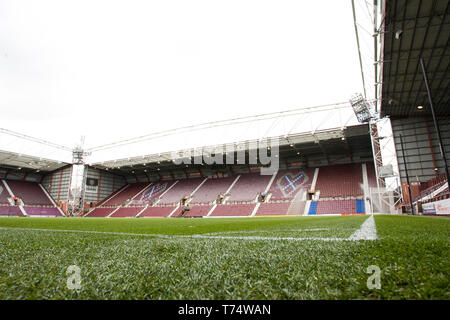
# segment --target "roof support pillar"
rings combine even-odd
[[[438,140],[440,152],[444,163],[445,171],[447,182],[450,191],[450,176],[446,157],[445,152],[442,141],[439,124],[436,117],[430,89],[427,75],[426,70],[423,59],[421,58],[420,57],[420,62],[424,79],[424,80],[426,87],[432,115],[436,132]]]

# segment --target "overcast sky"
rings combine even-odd
[[[255,0],[224,1],[206,0],[123,1],[104,0],[49,1],[0,0],[0,127],[20,132],[73,147],[81,135],[86,135],[86,146],[93,146],[156,131],[209,121],[337,102],[347,101],[354,92],[362,92],[362,88],[350,0],[278,1]],[[357,0],[358,6],[365,9],[365,0]],[[368,50],[367,42],[362,43]]]

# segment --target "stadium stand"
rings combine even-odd
[[[144,205],[150,203],[155,200],[159,197],[175,183],[177,181],[161,181],[163,182],[153,183],[149,186],[140,194],[136,197],[133,200],[130,204],[131,205],[135,205],[139,206]]]
[[[218,205],[211,214],[210,216],[250,216],[256,204],[252,203],[254,204],[232,204]]]
[[[139,213],[139,217],[167,217],[176,209],[183,197],[192,197],[188,202],[191,208],[182,216],[187,217],[204,217],[209,213],[220,194],[224,196],[224,202],[217,205],[210,215],[214,217],[227,216],[250,216],[255,208],[257,202],[262,200],[256,197],[267,188],[273,176],[269,175],[262,175],[258,172],[250,172],[232,176],[220,178],[195,178],[155,182],[150,184],[141,182],[129,184],[117,191],[88,214],[89,217],[136,217]],[[362,187],[363,181],[363,172],[361,163],[355,164],[342,164],[330,166],[320,167],[315,191],[320,191],[318,201],[311,201],[307,215],[355,213],[365,213],[365,203],[361,198],[364,192]],[[283,169],[278,172],[272,182],[268,191],[269,198],[259,205],[255,215],[282,215],[287,214],[298,191],[303,190],[311,191],[315,168]],[[369,188],[376,186],[376,178],[373,163],[367,163],[367,175]],[[183,209],[183,204],[170,217],[178,217]],[[288,214],[303,214],[303,212],[290,212]]]
[[[324,214],[334,214],[353,213],[357,213],[357,208],[356,201],[358,200],[352,199],[347,200],[326,200],[318,201],[317,204],[316,215]]]
[[[149,207],[142,212],[139,216],[140,217],[168,217],[172,211],[173,212],[176,208],[176,206],[166,206],[162,207]],[[173,216],[176,216],[182,209],[183,208],[179,207],[176,212],[174,212]]]
[[[315,215],[317,210],[317,201],[312,201],[310,205],[309,212],[308,210],[308,215]]]
[[[118,208],[114,207],[110,207],[106,208],[102,207],[98,207],[94,209],[87,214],[86,217],[105,217],[112,213],[112,212]]]
[[[53,206],[50,200],[41,188],[38,183],[25,181],[11,180],[7,180],[7,183],[15,196],[19,197],[25,205],[46,205]]]
[[[19,208],[20,207],[14,206],[6,206],[0,205],[0,216],[23,216],[23,214]]]
[[[58,216],[62,216],[61,212],[56,208],[54,207],[40,207],[24,206],[24,209],[27,214],[31,216],[53,216],[57,217]]]
[[[270,203],[261,203],[261,204],[256,213],[256,215],[283,215],[287,214],[287,212],[290,206],[291,202],[274,202]]]
[[[106,197],[95,205],[97,206],[101,206],[106,202],[110,200],[111,198],[115,197],[115,196],[123,191],[130,186],[129,184],[125,184],[124,186],[113,192],[108,196]]]
[[[344,164],[340,165],[336,165],[320,168],[316,186],[316,191],[320,190],[320,198],[347,197],[354,197],[363,195],[363,190],[360,186],[363,184],[361,164]]]
[[[428,195],[429,195],[443,186],[447,182],[445,173],[441,173],[435,177],[426,181],[426,182],[420,184],[420,194],[418,198],[422,198]]]
[[[249,173],[247,174],[242,174],[236,183],[229,192],[230,196],[227,200],[227,202],[234,201],[251,201],[255,200],[258,194],[264,191],[270,180],[272,176],[270,175],[262,175],[259,173]]]
[[[206,216],[212,208],[212,206],[208,205],[200,205],[196,206],[192,206],[191,209],[187,212],[186,212],[184,216],[187,217],[193,217]]]
[[[211,178],[206,181],[196,192],[191,203],[209,203],[215,201],[220,194],[224,194],[231,185],[236,178],[237,177],[227,177],[223,178]]]
[[[194,178],[190,179],[179,180],[179,182],[165,194],[161,197],[160,204],[177,204],[185,196],[189,196],[204,180],[204,178]]]
[[[110,217],[135,217],[138,213],[144,209],[144,207],[122,207],[112,214]]]
[[[309,168],[307,169],[298,169],[280,170],[277,174],[273,183],[269,190],[271,194],[270,201],[277,200],[293,199],[297,192],[302,189],[305,190],[310,190],[315,168]]]
[[[148,183],[135,183],[131,184],[126,188],[122,191],[118,193],[102,204],[104,206],[117,206],[121,205],[128,200],[130,200],[146,187],[150,184]]]
[[[356,202],[356,213],[365,213],[365,205],[364,200],[357,199]]]
[[[10,204],[8,200],[8,199],[10,196],[4,184],[3,185],[3,181],[0,181],[0,204],[4,204],[8,205]]]

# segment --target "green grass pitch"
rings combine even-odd
[[[50,218],[0,218],[0,299],[449,299],[449,250],[450,220],[446,218],[376,215],[375,220],[377,240],[348,240],[370,217],[364,216],[192,219]],[[66,271],[71,264],[80,267],[80,288],[75,290],[67,288],[67,279],[73,275]],[[367,287],[367,280],[372,274],[366,271],[371,264],[379,267],[381,289]]]

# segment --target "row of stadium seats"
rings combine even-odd
[[[14,196],[18,198],[23,206],[22,208],[27,215],[32,216],[62,216],[61,211],[52,204],[52,202],[39,184],[35,182],[12,180],[2,180],[0,183],[0,216],[24,216],[24,215],[19,206],[11,204],[10,200],[11,196],[7,189],[9,187]]]
[[[299,190],[311,190],[315,168],[280,170],[273,179],[273,175],[261,175],[257,173],[245,173],[238,176],[219,178],[198,178],[156,182],[157,183],[134,183],[123,188],[110,197],[99,206],[86,215],[90,217],[130,217],[138,215],[143,217],[152,216],[167,216],[175,210],[180,204],[180,200],[185,198],[192,208],[184,216],[206,216],[209,212],[220,194],[224,196],[225,204],[235,205],[235,208],[217,206],[210,216],[244,215],[248,216],[253,210],[257,196],[268,188],[269,201],[262,202],[255,215],[286,214],[295,196]],[[347,212],[356,212],[356,207],[345,205],[349,203],[355,203],[354,199],[363,195],[363,177],[361,164],[347,164],[320,168],[315,190],[320,192],[320,200],[334,200],[342,204],[333,208],[330,213]],[[369,187],[376,185],[375,175],[373,165],[369,164],[367,167]],[[317,214],[328,210],[328,206],[318,206]],[[339,197],[345,197],[351,202],[346,202]]]
[[[310,190],[314,174],[315,168],[306,168],[308,169],[296,170],[280,170],[277,174],[268,192],[271,193],[271,200],[279,200],[292,199],[299,190],[300,188],[304,190]]]
[[[0,186],[0,203],[5,204],[9,204],[8,200],[9,194],[6,188],[8,186],[16,197],[20,198],[25,205],[46,205],[53,206],[50,200],[42,189],[38,183],[26,181],[10,180],[4,180]],[[5,182],[7,185],[6,187]]]
[[[0,204],[10,205],[8,204],[10,204],[8,200],[8,199],[10,196],[6,189],[6,188],[2,180],[0,180]]]
[[[124,201],[129,200],[148,185],[148,183],[135,183],[129,185],[125,188],[121,189],[121,191],[116,194],[108,200],[103,203],[102,205],[109,206],[117,206],[123,204]]]
[[[196,192],[194,197],[191,203],[206,203],[215,201],[220,194],[224,194],[228,189],[236,178],[237,177],[226,177],[224,178],[210,179],[206,180]]]
[[[357,213],[357,200],[329,200],[327,201],[319,201],[318,200],[315,214],[319,215],[322,214],[332,214],[353,213]]]
[[[227,201],[251,201],[256,199],[258,192],[263,192],[270,181],[272,175],[263,175],[253,172],[255,173],[242,174],[237,181],[233,187],[230,191],[232,191],[230,197]]]
[[[61,212],[55,207],[32,207],[24,206],[24,209],[27,214],[31,216],[62,216]]]
[[[193,179],[189,179],[179,180],[162,198],[160,202],[162,203],[171,204],[169,203],[177,204],[183,196],[189,196],[204,180],[204,178],[195,178]]]
[[[445,173],[442,173],[437,176],[425,182],[420,184],[420,194],[415,198],[419,199],[429,195],[447,183],[446,177]],[[448,187],[444,190],[435,196],[437,197],[441,196],[446,193],[448,193]],[[418,199],[413,199],[416,200]]]
[[[139,215],[139,217],[176,217],[180,215],[184,206],[165,206],[148,207],[96,208],[87,217],[135,217]],[[191,207],[183,216],[188,217],[205,217],[212,210],[209,216],[213,217],[238,216],[250,216],[257,206],[256,202],[251,204],[226,204],[214,206],[210,205],[196,205]],[[353,199],[349,200],[332,200],[312,201],[309,214],[334,214],[357,213],[364,213],[365,210],[363,200]],[[290,201],[278,202],[261,203],[257,209],[255,214],[256,216],[273,215],[286,215],[291,205]],[[303,215],[302,211],[294,214]]]
[[[324,167],[320,167],[317,183],[315,189],[320,191],[320,197],[324,198],[327,197],[341,197],[358,196],[363,195],[363,187],[362,189],[363,179],[362,170],[360,165],[348,164],[339,165]]]
[[[56,208],[54,207],[38,207],[24,206],[23,208],[27,215],[32,216],[62,216],[61,212]],[[24,216],[24,215],[18,206],[13,206],[1,205],[0,208],[0,216]]]
[[[1,205],[0,208],[0,216],[23,216],[23,214],[18,206]]]
[[[436,189],[441,185],[446,182],[446,177],[445,173],[441,173],[435,177],[425,182],[421,183],[420,187],[420,191],[423,192],[427,191],[427,189],[431,189],[431,191],[430,192]]]
[[[122,205],[127,201],[133,200],[130,204],[142,205],[160,197],[164,193],[159,202],[161,204],[177,204],[185,196],[189,196],[195,191],[191,203],[198,204],[211,203],[215,201],[219,194],[225,194],[230,187],[228,201],[254,201],[258,195],[266,189],[272,176],[254,173],[241,174],[234,185],[232,185],[238,176],[213,179],[196,178],[154,183],[134,183],[121,190],[100,205],[103,206],[115,206]],[[314,174],[314,168],[306,169],[279,170],[268,192],[273,200],[288,200],[293,198],[300,188],[304,190],[310,190]],[[355,180],[354,184],[345,195],[361,195],[362,174],[360,165],[351,165],[357,168],[352,171],[346,170],[343,179],[338,167],[326,173],[326,178],[320,179],[322,175],[318,174],[321,187],[316,186],[316,190],[322,188],[321,194],[336,196],[340,197],[341,193],[327,192],[329,185],[328,181],[333,181],[336,185],[340,184],[345,189],[346,185]],[[348,174],[352,174],[358,171],[357,178],[347,177]],[[330,187],[331,191],[337,189]]]

